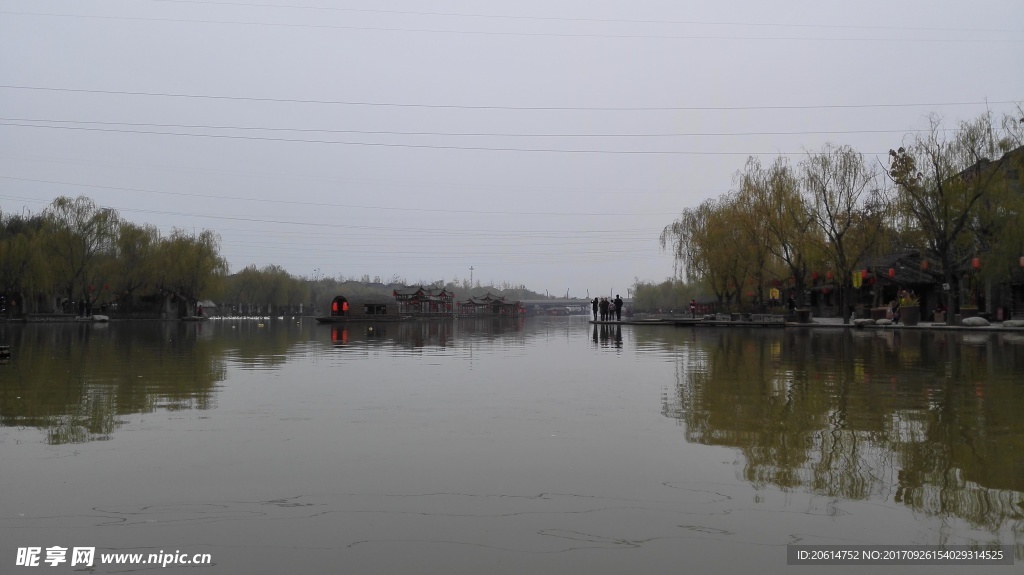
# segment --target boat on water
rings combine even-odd
[[[350,300],[344,296],[338,295],[331,302],[330,315],[316,317],[317,322],[331,324],[353,322],[387,322],[411,320],[411,316],[404,316],[399,314],[398,303],[394,301],[378,300]]]

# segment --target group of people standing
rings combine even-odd
[[[621,316],[623,305],[623,301],[618,293],[613,301],[608,298],[601,298],[595,297],[592,302],[592,308],[595,322],[598,320],[598,313],[600,313],[600,321],[621,321]]]

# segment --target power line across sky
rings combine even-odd
[[[639,112],[782,110],[845,109],[878,108],[919,108],[931,110],[944,107],[979,106],[1014,104],[1018,100],[999,100],[947,101],[935,100],[919,102],[894,101],[884,102],[836,103],[761,105],[728,106],[720,105],[666,106],[542,106],[487,104],[471,104],[369,101],[329,99],[289,98],[247,95],[202,94],[198,93],[159,92],[43,86],[0,84],[0,89],[148,97],[246,101],[332,105],[485,110],[522,111],[584,111]]]
[[[296,273],[330,269],[349,276],[453,277],[475,266],[493,277],[530,286],[569,286],[573,292],[671,275],[673,258],[660,249],[657,236],[682,210],[731,191],[746,162],[788,161],[794,166],[826,145],[847,145],[865,155],[874,170],[884,170],[888,151],[923,135],[950,138],[961,123],[988,113],[995,120],[1019,111],[1024,81],[1018,70],[1024,6],[1019,0],[981,0],[968,6],[865,0],[855,3],[765,2],[690,3],[650,0],[628,3],[522,1],[510,4],[423,3],[399,0],[367,4],[310,0],[6,0],[0,8],[0,208],[5,214],[41,210],[57,196],[85,194],[136,222],[152,224],[162,231],[215,229],[233,268],[276,263]]]

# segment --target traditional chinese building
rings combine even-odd
[[[398,305],[400,314],[416,316],[452,316],[454,312],[454,294],[444,289],[431,290],[420,286],[398,290],[394,290],[393,295]]]
[[[458,315],[461,317],[519,317],[525,314],[525,309],[520,302],[506,302],[504,296],[496,296],[488,292],[485,296],[479,297],[472,297],[465,301],[458,303]]]

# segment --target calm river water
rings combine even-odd
[[[984,573],[1020,573],[1024,551],[1024,335],[1002,334],[647,327],[594,328],[582,317],[503,321],[447,321],[336,328],[289,320],[69,325],[0,325],[0,344],[12,345],[13,357],[0,371],[0,573],[35,572],[17,565],[29,547],[39,547],[42,573],[70,573],[73,547],[95,547],[95,574],[154,568],[150,565],[101,564],[101,553],[209,554],[211,565],[167,566],[166,573],[527,573],[534,574],[875,572],[935,574],[936,566],[802,567],[787,565],[787,545],[1010,545],[1016,565],[982,567]],[[68,548],[67,561],[51,568],[44,560],[52,547]]]

